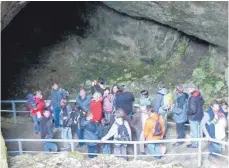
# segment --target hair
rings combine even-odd
[[[86,93],[86,89],[83,87],[79,89],[81,90],[79,91],[84,90]]]
[[[39,94],[37,93],[42,94],[42,91],[40,90],[36,90],[34,93],[34,95],[35,95]]]
[[[147,112],[153,112],[153,106],[149,105],[147,105],[146,108]]]
[[[50,112],[48,108],[46,107],[45,106],[44,111],[49,111]]]
[[[105,80],[104,79],[100,77],[98,80],[98,83],[103,84],[101,85],[105,84]]]
[[[216,100],[214,100],[211,102],[211,106],[215,105],[216,104],[221,104]]]
[[[165,88],[165,84],[161,81],[158,83],[158,88],[160,89]]]
[[[55,82],[52,83],[52,86],[56,84],[57,85],[59,86],[59,83],[55,81]]]
[[[107,87],[106,86],[105,91],[108,90],[110,91],[110,89],[111,88]]]
[[[115,111],[114,116],[117,118],[124,118],[125,114],[124,110],[120,108],[119,108]]]
[[[143,90],[139,93],[141,93],[141,95],[147,96],[148,98],[149,94],[147,90]]]
[[[93,99],[98,99],[102,97],[101,93],[99,92],[95,92],[93,95]]]
[[[220,103],[222,107],[223,104],[224,105],[228,106],[228,102],[223,99],[223,101],[222,99]]]
[[[118,85],[116,84],[114,85],[113,85],[111,89],[111,93],[114,94],[113,89],[115,87],[117,87],[118,91],[120,89]]]

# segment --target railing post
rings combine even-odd
[[[12,108],[14,120],[14,124],[15,123],[17,122],[16,115],[16,107],[15,102],[12,102]]]
[[[20,156],[22,153],[23,155],[22,148],[22,142],[20,141],[18,141],[18,147]]]
[[[74,152],[74,144],[75,143],[71,142],[71,152]]]
[[[137,145],[135,141],[134,144],[134,160],[137,159]]]
[[[198,141],[198,167],[201,167],[202,157],[202,150],[201,152],[202,148],[201,143],[203,141],[199,140]]]

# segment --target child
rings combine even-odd
[[[103,141],[110,139],[112,137],[114,137],[114,140],[119,141],[130,141],[132,136],[131,135],[131,130],[129,125],[127,121],[125,119],[124,121],[125,114],[124,110],[120,109],[117,109],[115,112],[115,121],[112,126],[108,133],[100,140]],[[127,153],[127,144],[118,144],[118,143],[114,145],[114,154],[119,155],[126,155]],[[127,157],[123,157],[126,159],[127,161]]]
[[[101,121],[101,125],[100,123],[99,128],[98,130],[100,131],[100,138],[105,136],[107,134],[111,127],[110,123],[107,119],[103,118]],[[111,144],[103,144],[102,149],[102,153],[105,154],[111,154]]]
[[[96,123],[95,123],[92,121],[93,117],[92,113],[89,112],[86,114],[86,118],[83,118],[81,122],[81,128],[83,128],[84,132],[84,139],[89,140],[96,140],[100,139],[98,137],[98,133],[99,133],[97,128]],[[92,155],[91,153],[95,153],[97,154],[98,152],[98,144],[94,143],[86,143],[88,147],[88,154],[89,152],[88,156],[89,158],[93,158],[97,156],[98,155]]]
[[[113,96],[110,92],[110,88],[106,88],[104,92],[103,99],[103,111],[106,119],[110,122],[111,122],[111,117],[113,109]]]
[[[30,93],[27,95],[28,107],[29,110],[35,109],[34,110],[36,109],[36,105],[35,96],[31,93]]]

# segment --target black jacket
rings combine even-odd
[[[205,102],[203,98],[200,94],[199,91],[196,91],[196,92],[192,94],[193,95],[189,98],[188,105],[188,118],[193,121],[201,121],[203,117],[203,106]]]
[[[127,91],[125,92],[121,92],[116,94],[115,103],[116,109],[120,108],[124,110],[124,111],[128,116],[132,111],[133,113],[133,104],[135,100],[133,93]]]

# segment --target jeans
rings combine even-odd
[[[54,110],[54,118],[55,128],[59,128],[60,126],[60,113],[61,109],[59,107],[55,107]]]
[[[105,154],[111,154],[111,144],[103,144],[102,147],[102,153]]]
[[[47,152],[57,152],[57,145],[53,142],[44,142],[44,151]]]
[[[216,156],[218,155],[214,155],[213,152],[216,153],[221,153],[222,151],[222,145],[214,142],[210,142],[209,145],[209,151],[211,154],[209,155]]]
[[[64,127],[66,128],[62,128],[62,139],[72,139],[72,134],[71,127]],[[67,148],[71,146],[71,143],[67,142],[64,142],[64,147]]]
[[[150,154],[154,155],[159,154],[160,154],[160,144],[158,143],[154,143],[156,144],[147,144],[147,146],[150,152]],[[153,156],[158,159],[162,156]]]
[[[177,139],[181,139],[185,138],[185,123],[176,123],[176,127],[177,135],[178,135]]]
[[[76,128],[76,131],[75,131],[78,136],[79,139],[83,139],[83,129]],[[82,142],[79,143],[80,147],[81,146],[85,144]]]
[[[95,153],[97,154],[98,152],[98,145],[92,145],[94,146],[88,145],[88,153]],[[88,155],[88,157],[91,158],[97,157],[97,155],[93,155],[89,154]]]
[[[111,118],[112,120],[111,116],[112,118],[112,113],[104,113],[106,119],[111,123]]]
[[[114,154],[116,155],[127,155],[127,144],[122,144],[124,145],[120,144],[114,144]],[[121,156],[123,158],[127,160],[127,156]],[[119,157],[121,157],[119,156],[117,156]]]
[[[34,130],[36,133],[40,132],[40,128],[37,116],[36,115],[32,115],[32,118],[34,122]]]
[[[199,121],[195,121],[189,120],[190,126],[190,134],[192,138],[201,138],[202,136],[202,132],[201,128],[200,123]],[[198,146],[198,142],[192,142],[192,145],[197,146]]]

